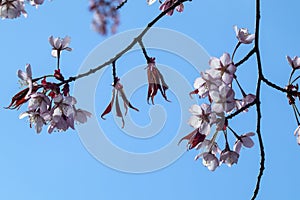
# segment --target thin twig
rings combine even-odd
[[[57,85],[62,85],[62,84],[71,82],[76,80],[90,75],[98,71],[104,67],[108,65],[112,64],[112,62],[116,60],[122,56],[132,48],[138,41],[142,39],[144,35],[148,32],[151,27],[164,16],[171,10],[176,8],[179,5],[187,1],[192,1],[190,0],[179,0],[171,6],[169,8],[162,12],[154,19],[149,23],[148,24],[140,34],[135,38],[133,40],[130,44],[117,54],[113,57],[107,61],[100,65],[86,72],[73,77],[69,77],[68,79],[63,81],[59,84]]]
[[[125,0],[121,2],[116,8],[116,10],[117,10],[123,7],[127,2],[127,0]]]
[[[289,93],[289,91],[287,89],[283,88],[282,88],[279,86],[273,83],[267,79],[263,76],[262,75],[261,80],[267,84],[269,86],[280,91],[285,93]]]
[[[142,41],[143,40],[139,40],[138,42],[141,47],[143,53],[145,57],[145,58],[147,61],[148,62],[150,58],[147,53],[146,49]]]
[[[236,68],[237,67],[247,61],[255,52],[255,48],[251,49],[251,50],[245,57],[235,64]]]
[[[247,104],[238,110],[234,112],[226,117],[227,121],[229,119],[231,119],[236,116],[242,112],[246,110],[252,106],[256,105],[256,98],[254,101],[248,104]]]

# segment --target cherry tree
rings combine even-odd
[[[204,166],[211,171],[215,171],[220,166],[224,164],[230,167],[238,162],[243,146],[247,149],[251,148],[255,145],[252,138],[257,136],[260,150],[260,167],[255,188],[251,199],[256,199],[259,192],[260,184],[265,168],[265,154],[261,128],[261,86],[264,84],[285,94],[293,110],[297,125],[294,133],[300,146],[300,123],[299,119],[300,113],[295,102],[300,96],[297,82],[300,76],[294,75],[300,67],[300,58],[287,56],[287,65],[291,65],[291,71],[287,86],[282,87],[270,81],[263,72],[263,67],[260,52],[260,0],[255,0],[256,5],[254,29],[240,28],[234,24],[233,29],[233,36],[237,41],[232,54],[225,52],[221,55],[211,57],[208,63],[209,69],[199,73],[199,77],[194,80],[194,90],[190,92],[191,98],[201,98],[204,103],[191,105],[188,111],[191,115],[188,123],[194,130],[181,139],[177,144],[182,145],[186,141],[187,150],[195,149],[199,152],[196,156],[195,160],[201,159]],[[118,54],[112,55],[110,59],[98,66],[93,66],[89,71],[66,78],[60,65],[60,59],[66,53],[72,53],[71,40],[68,35],[63,38],[52,36],[48,38],[52,56],[56,61],[56,67],[51,74],[46,74],[40,77],[34,77],[34,67],[26,63],[24,71],[20,69],[16,72],[20,82],[25,88],[14,95],[7,109],[18,109],[27,103],[27,110],[19,115],[20,120],[28,116],[30,127],[34,127],[36,133],[41,133],[45,126],[49,134],[55,131],[64,132],[70,128],[75,130],[75,123],[86,123],[92,113],[82,108],[76,108],[77,99],[70,92],[70,84],[75,81],[86,77],[106,67],[112,66],[112,93],[111,100],[99,118],[105,119],[114,109],[117,117],[122,121],[122,129],[126,124],[125,116],[129,109],[140,111],[128,98],[126,94],[126,86],[122,84],[122,80],[117,74],[117,61],[135,45],[139,45],[144,57],[148,81],[147,104],[155,104],[155,95],[161,95],[166,102],[171,101],[168,97],[168,81],[157,65],[155,55],[149,55],[147,48],[143,42],[143,38],[156,22],[165,17],[170,17],[178,12],[189,12],[184,9],[185,4],[192,3],[191,0],[167,0],[163,1],[147,0],[148,6],[158,6],[158,16],[148,23],[142,32],[132,39],[131,43],[125,48],[120,50]],[[92,26],[97,33],[105,35],[116,33],[120,20],[120,11],[126,4],[128,0],[90,0],[89,9],[93,14]],[[0,5],[0,17],[7,19],[12,19],[28,15],[25,7],[29,5],[37,7],[46,2],[42,0],[37,1],[11,0],[1,0]],[[245,91],[238,80],[237,72],[251,57],[255,58],[258,76],[252,79],[256,81],[256,91]],[[245,113],[250,109],[256,109],[256,130],[249,130],[239,135],[231,125],[231,121],[237,116]],[[248,48],[248,53],[240,60],[235,60],[235,55],[239,50],[241,46]],[[235,142],[231,144],[227,137],[235,137]],[[222,136],[225,144],[220,144],[218,138]],[[120,105],[120,99],[122,100],[124,109]]]

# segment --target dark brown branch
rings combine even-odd
[[[260,18],[260,0],[256,0],[256,8],[255,37],[255,45],[254,49],[256,54],[257,63],[258,71],[258,76],[256,92],[256,101],[257,121],[257,126],[256,130],[259,142],[260,152],[260,167],[259,172],[257,178],[256,185],[251,200],[255,200],[259,192],[260,187],[260,183],[262,178],[265,167],[265,154],[264,147],[261,130],[261,116],[262,118],[261,111],[261,105],[260,98],[261,84],[263,77],[262,66],[259,47],[259,38]]]
[[[117,10],[123,7],[127,2],[127,0],[125,0],[121,2],[116,8],[116,10]]]
[[[235,64],[236,68],[237,67],[247,61],[255,52],[255,48],[251,49],[251,50],[245,57]]]
[[[252,106],[256,105],[256,100],[254,100],[254,101],[244,106],[238,110],[231,114],[226,117],[227,121],[229,119],[231,119],[236,116],[242,112],[246,110]]]
[[[147,53],[146,49],[142,41],[143,40],[139,40],[138,42],[141,47],[143,53],[147,61],[148,62],[150,58]]]
[[[104,67],[108,65],[112,64],[112,62],[116,60],[122,56],[132,48],[137,42],[141,40],[151,27],[171,10],[176,8],[179,5],[187,1],[192,1],[190,0],[179,0],[167,9],[159,14],[158,16],[149,23],[148,24],[146,28],[135,38],[133,40],[128,46],[113,57],[104,63],[86,72],[73,77],[70,77],[66,80],[60,83],[59,85],[63,85],[62,84],[71,82],[76,80],[90,75],[98,71]]]
[[[279,86],[271,82],[267,79],[264,77],[261,78],[263,82],[264,82],[269,86],[280,91],[285,93],[289,93],[290,92],[286,89],[284,88],[282,88]]]

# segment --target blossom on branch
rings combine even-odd
[[[218,79],[220,78],[226,84],[231,84],[233,79],[233,76],[236,71],[236,68],[231,59],[229,54],[228,53],[224,53],[220,58],[213,57],[209,60],[209,64],[211,68],[212,69],[207,70],[207,73],[211,75],[214,79]]]
[[[237,152],[233,151],[228,148],[226,148],[221,152],[220,159],[220,163],[224,163],[228,165],[230,168],[233,164],[237,164],[239,156],[239,154]]]
[[[55,38],[52,36],[50,36],[49,39],[49,43],[51,44],[52,48],[51,55],[54,57],[58,57],[59,54],[60,56],[61,51],[65,50],[69,51],[73,50],[69,47],[69,45],[71,38],[68,36],[67,36],[62,39],[59,37]]]
[[[251,34],[247,31],[249,30],[245,28],[241,28],[239,29],[236,25],[233,27],[236,34],[236,36],[239,42],[244,44],[248,44],[252,43],[252,42],[255,38],[255,34]]]
[[[300,68],[300,58],[297,56],[296,55],[293,59],[288,56],[286,56],[286,57],[288,61],[288,62],[293,69],[295,70]]]
[[[22,13],[24,17],[27,17],[27,12],[25,11],[24,2],[23,0],[1,0],[0,3],[0,17],[3,18],[13,19],[19,17]]]
[[[205,135],[208,135],[210,132],[211,127],[216,121],[217,117],[215,112],[212,112],[211,107],[209,104],[204,103],[200,106],[195,104],[194,106],[193,104],[189,110],[192,114],[188,122],[188,124],[195,128],[199,128],[201,133]]]
[[[250,138],[256,134],[252,132],[250,132],[245,134],[244,134],[240,136],[239,137],[235,143],[233,148],[235,152],[239,153],[242,146],[246,147],[247,148],[252,148],[254,145],[254,143],[252,139]]]

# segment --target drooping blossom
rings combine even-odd
[[[201,157],[202,157],[202,161],[203,165],[209,169],[211,171],[215,171],[215,170],[219,165],[219,161],[215,154],[211,152],[205,152],[201,154],[197,156],[196,156],[195,160],[196,160]]]
[[[231,84],[234,76],[234,74],[236,71],[236,67],[233,63],[228,53],[224,53],[220,58],[213,57],[209,60],[209,64],[211,68],[212,69],[207,70],[207,73],[214,78],[214,79],[219,78],[224,81],[225,84]]]
[[[67,36],[62,39],[59,37],[53,38],[55,37],[51,36],[49,38],[49,43],[51,44],[52,48],[51,55],[54,57],[58,57],[59,54],[60,56],[61,51],[65,50],[70,51],[72,50],[69,46],[71,39],[69,36]]]
[[[147,100],[149,104],[149,101],[150,97],[153,105],[154,103],[154,98],[159,90],[166,101],[170,101],[167,99],[166,92],[167,88],[168,90],[168,86],[165,81],[163,76],[156,66],[155,63],[155,58],[149,58],[148,63],[147,69],[148,85],[148,91]]]
[[[76,103],[76,99],[73,97],[69,96],[65,97],[60,94],[59,94],[54,98],[53,99],[54,105],[51,111],[52,118],[50,124],[48,128],[48,133],[52,133],[55,129],[59,131],[65,131],[69,128],[75,129],[74,126],[74,107],[73,107]]]
[[[49,107],[50,107],[51,103],[51,102],[48,96],[47,97],[44,93],[38,92],[31,95],[29,96],[31,97],[28,103],[28,109],[29,111],[33,111],[37,110],[41,113],[47,112]]]
[[[13,19],[19,17],[22,13],[24,17],[27,17],[27,13],[25,10],[24,5],[24,1],[20,0],[1,0],[0,3],[0,17],[3,18]]]
[[[286,56],[287,59],[290,66],[295,70],[300,68],[300,58],[297,56],[296,55],[293,59],[288,56]]]
[[[195,148],[199,143],[203,142],[206,136],[205,134],[200,133],[198,128],[196,129],[184,137],[180,139],[180,142],[179,140],[178,145],[184,140],[188,140],[187,147],[188,150]]]
[[[32,127],[32,124],[35,128],[35,131],[38,133],[40,133],[42,130],[43,125],[46,125],[48,119],[49,121],[50,117],[50,116],[48,112],[42,113],[38,111],[27,111],[25,112],[20,114],[19,119],[23,119],[25,117],[29,117],[30,127]]]
[[[105,119],[104,116],[109,113],[110,113],[115,102],[116,115],[121,118],[122,122],[122,128],[124,128],[125,123],[124,119],[119,103],[119,96],[121,96],[125,110],[125,115],[127,114],[128,108],[128,107],[137,111],[139,111],[138,109],[133,106],[132,105],[127,98],[124,91],[123,86],[120,82],[120,81],[121,80],[117,79],[116,83],[113,84],[112,97],[111,101],[110,102],[104,111],[101,115],[101,119]]]
[[[236,36],[239,42],[244,44],[248,44],[252,43],[252,42],[255,38],[255,34],[251,34],[247,31],[249,30],[245,28],[241,28],[239,29],[236,25],[233,27],[236,34]]]
[[[228,148],[226,148],[221,152],[220,157],[220,163],[224,163],[228,165],[230,168],[233,164],[237,164],[239,156],[239,154],[237,152],[233,151]]]
[[[250,138],[256,134],[252,132],[250,132],[245,134],[239,136],[239,137],[235,143],[233,149],[235,152],[239,153],[241,149],[242,145],[243,146],[247,148],[252,148],[254,145],[254,143],[252,139]]]
[[[165,0],[161,5],[159,9],[163,12],[168,9],[172,6],[178,1],[176,0]],[[184,8],[184,6],[181,2],[175,9],[177,10],[175,11],[182,12],[183,12]],[[170,16],[173,15],[174,9],[172,9],[165,14]]]
[[[34,126],[37,133],[40,133],[44,124],[45,126],[51,119],[51,117],[49,109],[51,105],[51,101],[50,100],[44,93],[38,92],[31,95],[30,94],[30,99],[28,105],[28,110],[20,114],[19,118],[22,119],[25,117],[29,117],[30,127]]]

